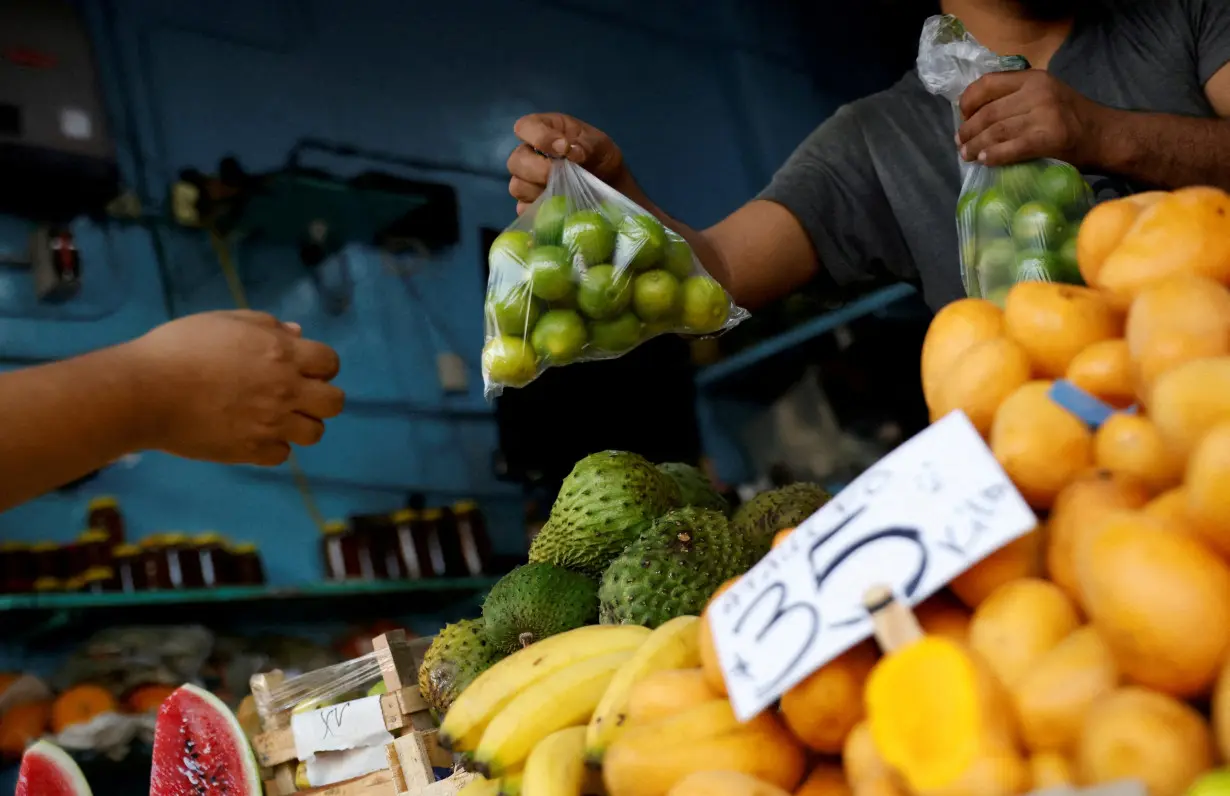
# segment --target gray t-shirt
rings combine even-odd
[[[928,93],[913,71],[891,88],[842,107],[803,141],[759,196],[787,207],[810,234],[826,281],[846,288],[904,281],[918,285],[933,311],[965,295],[960,274],[955,218],[960,182],[953,116],[948,101]],[[1101,0],[1076,26],[1049,64],[1047,71],[1093,100],[1115,108],[1215,118],[1202,86],[1230,59],[1230,0]],[[1085,174],[1099,201],[1147,189],[1114,176]]]

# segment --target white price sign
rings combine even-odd
[[[362,698],[315,710],[294,714],[291,718],[291,727],[296,749],[296,756],[299,760],[308,761],[318,752],[341,751],[391,743],[394,738],[385,727],[380,697],[376,695]]]
[[[712,604],[709,620],[735,712],[742,721],[754,716],[810,674],[873,633],[872,621],[863,606],[864,593],[872,586],[885,585],[910,606],[920,602],[981,559],[1034,528],[1038,521],[963,412],[957,411],[941,419],[879,461],[811,517]]]

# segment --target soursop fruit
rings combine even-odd
[[[421,694],[431,709],[433,715],[439,722],[457,696],[480,674],[503,657],[487,639],[484,620],[480,619],[467,619],[445,626],[435,638],[425,654],[418,673],[418,683]]]
[[[708,477],[699,469],[686,463],[672,462],[659,464],[658,469],[670,477],[680,487],[682,504],[719,511],[728,516],[730,512],[729,503],[713,487]]]
[[[747,541],[733,532],[725,516],[715,510],[687,507],[667,513],[610,564],[604,574],[599,589],[601,624],[635,624],[655,628],[668,620],[681,615],[699,615],[712,595],[725,581],[747,571]]]
[[[736,510],[731,521],[734,532],[750,541],[750,550],[754,563],[766,554],[770,548],[775,534],[784,529],[798,526],[831,499],[831,495],[821,487],[813,483],[801,482],[759,493]]]
[[[529,635],[525,643],[532,643],[558,633],[596,622],[598,614],[597,582],[585,575],[549,563],[529,563],[512,570],[495,584],[484,601],[482,611],[488,640],[499,652],[510,653],[522,647],[522,635]]]
[[[532,542],[529,553],[529,561],[550,563],[596,577],[600,576],[612,560],[643,533],[656,518],[681,505],[681,493],[677,484],[642,456],[631,452],[605,451],[588,456],[578,462],[564,480],[547,522]]]

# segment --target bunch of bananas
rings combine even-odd
[[[457,698],[440,727],[441,740],[453,750],[467,754],[484,777],[471,783],[458,796],[685,796],[735,794],[742,796],[783,796],[803,777],[804,751],[771,710],[740,724],[728,699],[713,688],[703,667],[702,633],[708,633],[699,617],[682,615],[653,630],[632,626],[588,626],[553,636],[517,652],[488,669]]]

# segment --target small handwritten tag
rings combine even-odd
[[[1038,521],[963,412],[954,412],[927,428],[874,465],[804,523],[715,602],[709,614],[715,642],[736,714],[745,721],[778,699],[788,689],[872,633],[872,623],[861,603],[865,592],[872,585],[884,584],[909,605],[915,605],[990,553],[1034,528]]]
[[[295,742],[297,759],[307,761],[318,752],[340,751],[390,743],[394,739],[385,726],[379,695],[349,701],[312,711],[292,715],[291,728]]]

